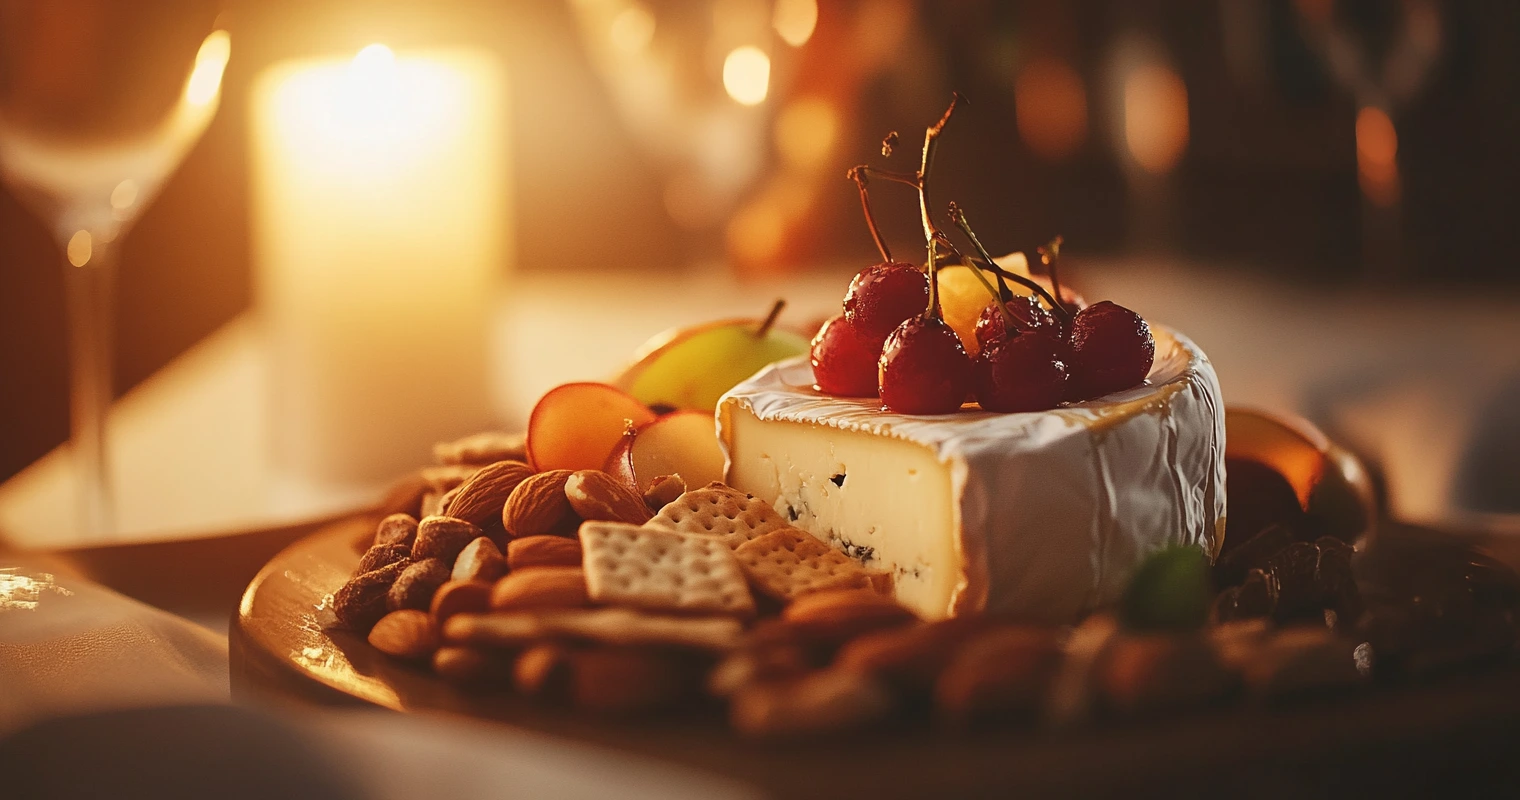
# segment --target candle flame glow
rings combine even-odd
[[[224,71],[230,57],[231,45],[230,35],[224,30],[215,30],[204,39],[197,53],[194,66],[186,85],[185,98],[188,103],[194,106],[206,106],[216,99],[219,93]]]
[[[725,59],[722,72],[723,84],[730,97],[744,105],[757,105],[764,101],[767,97],[771,65],[769,57],[761,50],[752,46],[742,46],[731,51]]]

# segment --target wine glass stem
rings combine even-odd
[[[115,247],[98,239],[83,266],[76,266],[66,257],[62,264],[65,274],[70,366],[71,452],[74,461],[80,533],[85,536],[106,536],[114,530],[114,515],[109,476],[107,440],[107,421],[113,393],[112,373],[115,269]]]

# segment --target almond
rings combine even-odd
[[[511,662],[503,658],[500,654],[484,652],[475,648],[456,646],[445,646],[434,652],[432,662],[434,671],[446,681],[456,684],[465,684],[476,683],[499,677],[510,675]]]
[[[582,564],[582,549],[579,540],[559,536],[541,535],[515,539],[508,543],[506,555],[507,567],[512,570],[543,566],[577,566]]]
[[[501,512],[501,520],[508,534],[513,538],[547,534],[563,526],[572,516],[573,512],[564,490],[566,482],[572,473],[568,470],[550,470],[529,477],[516,486],[506,501]]]
[[[888,597],[878,594],[874,589],[835,589],[814,592],[800,596],[783,610],[782,618],[804,641],[842,643],[868,632],[901,626],[916,621],[915,615]]]
[[[566,567],[536,567],[514,571],[497,582],[493,588],[490,600],[491,609],[511,609],[557,607],[580,607],[588,604],[584,571],[578,566]]]
[[[446,493],[427,492],[423,496],[420,503],[418,517],[420,518],[438,515],[448,494]]]
[[[655,478],[643,495],[646,506],[657,512],[686,492],[687,488],[683,478],[678,473]]]
[[[443,514],[465,520],[483,528],[496,526],[501,520],[503,506],[518,485],[533,475],[532,469],[523,463],[515,461],[500,461],[477,470],[469,479],[450,491],[453,495],[442,508]]]
[[[482,536],[473,540],[463,548],[454,562],[451,579],[455,581],[472,581],[493,582],[507,572],[507,563],[502,553],[491,539]]]
[[[432,598],[430,614],[438,626],[456,613],[481,613],[488,610],[492,584],[480,581],[451,581],[440,586]]]
[[[513,682],[518,691],[528,696],[543,697],[563,695],[568,685],[571,665],[570,651],[565,645],[557,643],[540,643],[524,651],[515,662],[513,670]]]
[[[641,525],[649,520],[653,514],[642,498],[608,474],[599,470],[581,470],[573,474],[566,480],[564,492],[571,506],[583,520],[620,522]]]
[[[369,633],[368,640],[371,645],[385,654],[401,659],[419,659],[430,655],[438,648],[438,636],[427,613],[418,610],[406,609],[391,612],[377,622]]]

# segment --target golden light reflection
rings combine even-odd
[[[91,234],[83,229],[74,233],[69,240],[66,247],[66,257],[74,267],[82,267],[88,264],[93,254],[93,242]]]
[[[1398,201],[1400,194],[1400,184],[1397,157],[1398,144],[1396,131],[1390,117],[1381,109],[1367,105],[1359,111],[1355,124],[1359,183],[1363,191],[1371,202],[1382,207],[1392,206]]]
[[[66,588],[56,585],[55,576],[51,573],[41,572],[33,574],[23,574],[16,568],[0,568],[0,611],[17,610],[36,610],[44,593],[52,592],[64,596],[69,596],[73,593]]]
[[[635,55],[645,50],[652,40],[656,25],[655,17],[647,7],[640,3],[634,3],[620,12],[613,20],[609,32],[610,41],[618,51],[628,55]]]
[[[1132,158],[1144,170],[1158,175],[1167,173],[1174,167],[1186,149],[1189,139],[1189,119],[1187,89],[1181,77],[1168,67],[1154,63],[1137,67],[1126,76],[1123,85],[1124,128],[1126,145]]]
[[[723,84],[730,97],[744,105],[757,105],[765,100],[768,92],[771,65],[769,57],[758,48],[751,46],[741,46],[732,51],[725,57],[722,73]]]
[[[1088,116],[1086,92],[1080,75],[1065,62],[1054,58],[1036,58],[1028,62],[1015,79],[1015,107],[1017,128],[1026,144],[1040,156],[1053,160],[1064,158],[1077,151],[1085,142],[1088,125]]]
[[[218,95],[224,71],[230,57],[231,45],[230,35],[224,30],[216,30],[207,36],[198,50],[194,67],[186,85],[185,100],[193,106],[204,106],[210,104]]]
[[[787,166],[802,168],[812,168],[822,166],[828,162],[838,137],[839,125],[838,113],[830,103],[820,98],[811,97],[800,99],[786,106],[777,119],[775,130],[776,147]]]
[[[800,47],[809,40],[815,29],[818,16],[818,9],[815,0],[777,0],[774,10],[772,24],[778,35],[791,46]]]
[[[137,201],[139,195],[138,184],[133,179],[126,179],[117,184],[113,189],[110,195],[109,202],[114,211],[121,212],[129,210]]]

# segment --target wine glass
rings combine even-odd
[[[112,308],[117,249],[123,236],[206,128],[219,103],[222,74],[230,54],[230,36],[217,25],[217,0],[0,0],[0,177],[50,229],[64,254],[70,362],[71,449],[74,458],[81,534],[109,535],[114,521],[108,481],[106,419],[112,397]]]

